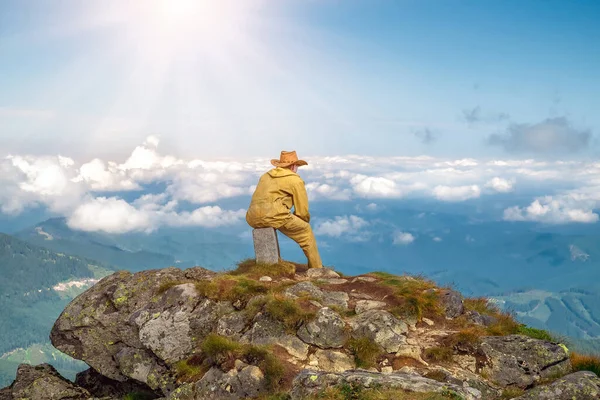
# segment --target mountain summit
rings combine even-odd
[[[187,269],[170,268],[132,273],[122,271],[109,275],[73,300],[56,321],[50,335],[53,345],[65,353],[88,364],[92,368],[78,375],[74,384],[64,379],[50,365],[20,366],[15,383],[0,391],[0,399],[107,399],[136,398],[180,400],[261,398],[265,399],[510,399],[597,399],[600,394],[600,378],[572,363],[568,349],[544,333],[517,323],[511,316],[497,310],[482,299],[464,299],[460,293],[418,277],[373,273],[348,277],[328,268],[307,270],[305,266],[284,261],[271,267],[246,260],[235,270],[219,274],[199,267]]]

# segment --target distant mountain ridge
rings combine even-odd
[[[223,269],[231,266],[248,256],[249,249],[238,237],[200,228],[161,229],[150,234],[142,233],[112,234],[97,232],[87,232],[70,229],[64,218],[54,218],[42,222],[28,229],[18,232],[15,236],[30,243],[56,251],[93,259],[133,272],[150,269],[163,268],[170,266],[189,267],[199,265],[209,269]]]

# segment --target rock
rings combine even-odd
[[[492,385],[477,374],[453,368],[452,370],[449,370],[440,366],[432,366],[423,375],[423,376],[442,382],[458,385],[467,388],[473,388],[482,393],[482,399],[496,399],[500,398],[502,394],[502,390]]]
[[[434,325],[434,321],[430,319],[423,317],[422,320],[425,324],[429,326],[433,326]]]
[[[379,309],[383,308],[387,306],[387,303],[379,301],[365,300],[360,300],[356,302],[355,310],[356,314],[360,314],[366,311],[375,309]]]
[[[263,276],[259,278],[259,281],[262,282],[271,282],[273,279],[271,277],[267,276]]]
[[[478,313],[477,311],[468,311],[466,314],[468,319],[472,322],[478,325],[487,326],[493,325],[493,324],[497,322],[497,318],[487,315]]]
[[[454,354],[453,359],[462,369],[475,373],[477,370],[477,361],[475,357],[471,355],[465,354]]]
[[[312,365],[317,366],[319,370],[334,372],[342,372],[356,368],[355,367],[355,362],[347,355],[338,351],[318,349],[316,352],[309,357],[309,364]]]
[[[252,230],[256,264],[275,264],[279,262],[280,258],[280,251],[278,242],[277,231],[273,228],[261,228]]]
[[[86,400],[90,398],[91,394],[83,388],[75,386],[72,382],[68,381],[59,374],[54,367],[48,364],[42,364],[34,366],[27,364],[20,364],[17,370],[16,378],[12,385],[8,388],[3,389],[0,393],[5,399],[24,400]]]
[[[503,387],[510,386],[516,386],[524,389],[530,386],[539,379],[568,373],[572,370],[569,357],[564,348],[557,344],[520,335],[510,335],[508,336],[495,336],[482,338],[480,350],[487,360],[482,369],[482,373],[487,374],[492,381]]]
[[[76,374],[75,385],[85,389],[95,397],[100,398],[121,398],[130,393],[135,392],[150,399],[159,397],[158,395],[147,386],[133,380],[122,382],[115,381],[103,376],[91,368]]]
[[[166,393],[173,389],[175,380],[167,368],[154,357],[151,352],[145,349],[136,349],[127,347],[123,347],[114,357],[121,373],[129,379],[133,379],[145,384],[154,390],[161,390]]]
[[[346,310],[348,307],[347,303],[349,299],[348,293],[342,292],[335,292],[323,291],[310,282],[300,282],[288,288],[284,291],[284,295],[289,298],[296,299],[300,297],[308,297],[321,303],[326,306],[332,307],[335,306]]]
[[[339,285],[347,283],[347,280],[345,279],[337,278],[333,278],[331,279],[322,279],[322,282],[332,285]]]
[[[383,348],[388,353],[397,352],[406,342],[406,338],[404,335],[408,330],[408,326],[403,322],[399,320],[390,313],[383,310],[369,310],[357,316],[349,322],[353,330],[351,336],[355,338],[366,337],[372,340]]]
[[[52,344],[61,351],[77,359],[82,360],[105,377],[121,382],[129,380],[132,376],[127,375],[121,368],[120,362],[128,367],[128,372],[136,376],[144,375],[143,371],[129,368],[134,364],[123,357],[128,355],[143,354],[144,366],[155,372],[168,370],[164,366],[189,355],[197,342],[201,341],[216,325],[220,306],[197,295],[190,278],[210,279],[216,273],[200,268],[183,270],[172,268],[144,271],[133,274],[122,270],[104,278],[72,301],[61,314],[53,326],[50,336]],[[151,380],[161,381],[161,377],[151,376]]]
[[[336,278],[340,278],[340,275],[338,273],[331,269],[323,267],[324,268],[310,268],[306,273],[307,277],[312,278],[331,278],[335,279]]]
[[[350,297],[354,298],[355,299],[372,300],[373,298],[373,296],[364,293],[354,292],[354,291],[350,293]]]
[[[364,276],[359,276],[352,280],[353,283],[360,282],[366,282],[370,283],[378,281],[377,280],[376,278]]]
[[[444,309],[444,313],[447,318],[455,318],[461,315],[464,311],[464,307],[462,297],[460,293],[454,290],[445,290],[440,293],[440,301]]]
[[[343,346],[348,339],[348,335],[345,328],[346,324],[338,313],[326,307],[320,309],[313,320],[301,326],[297,333],[298,337],[306,343],[315,345],[323,349],[332,348],[339,348]]]
[[[249,319],[246,313],[242,312],[233,312],[228,314],[224,315],[218,320],[217,324],[216,333],[219,335],[228,337],[234,339],[239,339],[242,333],[246,327],[249,322]]]
[[[227,372],[223,372],[217,368],[212,368],[196,383],[194,393],[195,397],[189,399],[216,400],[236,400],[246,398],[254,398],[266,391],[265,378],[261,370],[255,366],[248,366],[239,371],[233,369]]]
[[[382,367],[381,370],[382,373],[387,374],[393,373],[393,367],[389,366],[384,366],[386,367]]]
[[[397,356],[407,357],[413,359],[426,366],[430,365],[422,359],[421,354],[422,350],[419,346],[406,344],[401,346],[396,353],[396,357]]]
[[[535,387],[514,400],[570,400],[574,399],[579,400],[595,400],[600,398],[600,378],[592,372],[586,371],[580,371],[568,375],[561,378],[549,385]]]
[[[301,360],[305,360],[308,356],[309,346],[297,337],[286,332],[284,325],[267,314],[260,313],[253,319],[253,324],[251,329],[243,335],[240,341],[243,343],[251,343],[257,345],[270,345],[274,344],[282,347],[292,356]]]
[[[294,380],[292,389],[290,393],[292,400],[300,400],[323,391],[325,388],[342,384],[356,384],[365,389],[373,388],[384,389],[400,389],[412,392],[427,393],[447,393],[451,390],[466,400],[471,400],[482,399],[480,392],[475,389],[462,387],[457,385],[440,383],[434,380],[411,374],[400,373],[398,372],[387,374],[357,370],[355,371],[347,371],[343,373],[332,373],[306,370],[302,370]]]
[[[5,387],[7,388],[0,389],[0,400],[13,400],[12,393],[10,387]]]

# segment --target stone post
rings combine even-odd
[[[273,228],[260,228],[253,230],[253,238],[256,261],[257,264],[275,264],[279,262],[280,257],[280,253],[277,234],[276,230]]]

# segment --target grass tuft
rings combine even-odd
[[[265,306],[265,311],[276,319],[284,323],[287,328],[291,330],[295,330],[299,328],[302,323],[311,319],[315,314],[314,312],[306,311],[300,306],[300,302],[282,297],[273,295],[268,297]]]
[[[427,393],[407,392],[401,389],[388,389],[377,387],[372,387],[366,388],[355,382],[350,383],[344,383],[331,387],[329,387],[322,391],[307,398],[307,400],[387,400],[391,399],[400,400],[444,400],[453,399],[458,400],[463,398],[453,392],[448,390],[441,393]]]
[[[348,349],[354,357],[355,363],[358,368],[366,368],[366,369],[374,367],[379,357],[384,354],[384,350],[372,340],[365,337],[355,339],[350,339],[347,344]]]
[[[263,276],[268,276],[272,278],[293,278],[296,271],[295,265],[289,262],[283,261],[283,260],[276,264],[260,264],[256,263],[255,259],[246,259],[238,264],[238,268],[227,273],[230,275],[235,276],[245,276],[253,279],[257,279]]]
[[[516,397],[518,397],[524,394],[526,392],[522,389],[517,387],[508,387],[503,390],[501,397],[501,399],[512,399]]]
[[[529,327],[525,325],[520,325],[516,333],[530,337],[536,339],[543,340],[551,342],[558,342],[557,338],[548,332],[544,330]]]
[[[401,318],[408,318],[413,317],[420,320],[423,317],[433,317],[441,314],[441,308],[437,292],[428,290],[436,288],[436,284],[432,281],[420,276],[398,276],[383,272],[377,272],[370,274],[382,280],[379,283],[392,289],[398,304],[389,311]]]
[[[166,281],[161,284],[157,290],[157,294],[162,294],[171,288],[175,286],[177,286],[181,284],[186,283],[185,281]]]
[[[571,353],[570,356],[571,363],[573,367],[573,372],[580,371],[590,371],[596,373],[596,375],[600,376],[600,357],[596,356],[588,355],[584,355],[576,353]]]
[[[442,362],[449,362],[453,360],[453,349],[448,347],[433,347],[431,348],[425,349],[424,354],[427,361]]]
[[[218,301],[224,300],[233,302],[240,301],[246,305],[249,299],[257,295],[268,293],[269,289],[265,284],[243,277],[222,275],[212,280],[209,280],[196,282],[196,289],[200,295]]]

